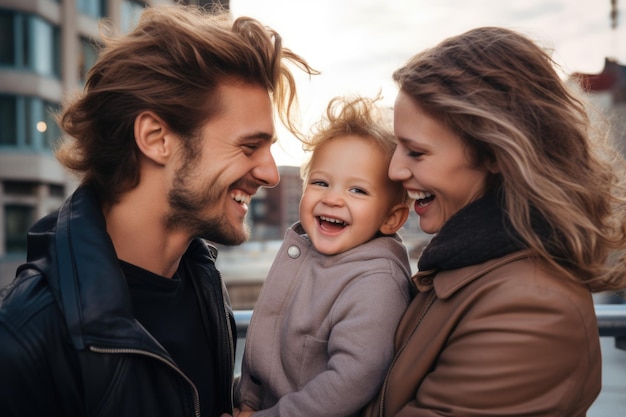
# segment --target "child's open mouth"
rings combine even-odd
[[[317,219],[321,229],[330,232],[338,232],[342,230],[346,227],[346,223],[339,219],[323,216],[318,216]]]

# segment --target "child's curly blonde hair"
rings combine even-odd
[[[391,108],[383,108],[377,104],[381,97],[369,98],[357,96],[355,97],[335,97],[329,102],[324,115],[311,129],[311,133],[307,140],[303,142],[303,150],[308,153],[307,158],[300,168],[300,175],[305,184],[308,177],[313,156],[317,148],[329,140],[342,136],[353,135],[368,139],[378,147],[389,163],[396,147],[397,142],[392,129],[392,120],[393,114]],[[395,182],[390,179],[390,186],[396,187],[397,202],[408,203],[410,199],[401,183]]]

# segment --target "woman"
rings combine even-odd
[[[453,37],[416,56],[393,74],[400,88],[394,111],[394,126],[399,142],[389,169],[390,178],[401,181],[415,202],[422,230],[435,235],[419,259],[418,272],[412,279],[418,291],[395,333],[396,355],[378,398],[363,413],[368,416],[584,416],[601,389],[601,355],[592,292],[626,287],[626,201],[623,171],[615,172],[615,162],[623,169],[622,157],[608,163],[592,139],[590,124],[582,104],[561,81],[548,54],[523,35],[501,28],[485,27]]]

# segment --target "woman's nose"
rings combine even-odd
[[[393,154],[390,163],[388,171],[388,175],[391,180],[396,181],[403,181],[411,177],[411,172],[405,163],[403,156],[400,152],[396,149]]]

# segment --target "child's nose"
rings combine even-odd
[[[324,195],[323,202],[328,205],[332,206],[343,205],[344,201],[343,193],[339,190],[334,188],[329,188],[327,192]]]

